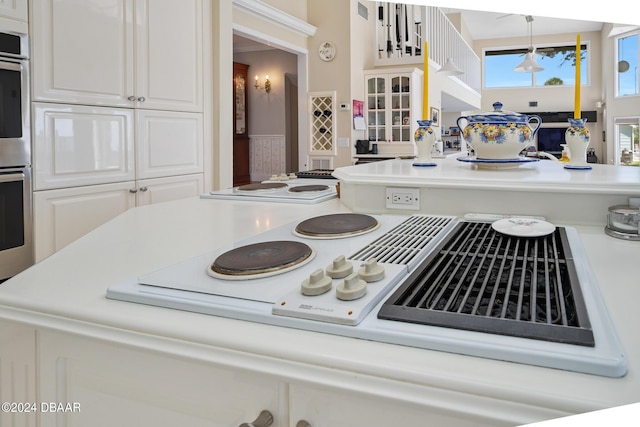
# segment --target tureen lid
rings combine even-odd
[[[496,102],[492,104],[494,111],[492,112],[485,112],[468,116],[467,119],[470,122],[494,122],[527,123],[530,117],[529,115],[508,111],[502,111],[503,104],[500,102]]]

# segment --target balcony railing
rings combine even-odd
[[[377,52],[374,63],[377,66],[413,65],[423,63],[423,41],[427,40],[429,44],[429,59],[442,67],[448,58],[452,58],[456,66],[463,70],[464,74],[456,77],[478,93],[481,89],[481,64],[480,59],[466,42],[455,27],[441,9],[436,7],[384,2],[376,2],[376,34]]]

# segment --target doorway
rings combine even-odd
[[[243,62],[250,65],[249,76],[248,125],[250,135],[251,181],[267,180],[272,174],[289,173],[307,169],[308,148],[305,142],[308,134],[307,111],[307,52],[288,43],[244,27],[240,29],[234,28],[233,47],[234,61]],[[261,79],[268,72],[273,83],[271,93],[267,95],[264,91],[253,87],[253,77],[258,74]],[[278,152],[269,151],[280,137]],[[268,119],[270,113],[277,111],[278,120]],[[291,60],[283,60],[288,54],[292,60],[287,67],[282,64]],[[262,154],[259,159],[254,156]]]

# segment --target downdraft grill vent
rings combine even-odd
[[[423,253],[436,237],[440,237],[442,232],[449,229],[455,220],[455,217],[441,217],[421,215],[413,215],[368,245],[349,257],[350,259],[364,261],[374,257],[380,262],[403,265],[409,265],[421,252]]]
[[[582,297],[565,230],[559,227],[551,235],[539,238],[513,238],[494,231],[488,223],[464,223],[457,224],[455,229],[418,267],[386,302],[378,314],[379,318],[551,341],[590,346],[594,346],[594,339]]]

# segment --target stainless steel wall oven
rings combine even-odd
[[[13,276],[33,264],[32,206],[31,161],[29,87],[28,35],[0,30],[0,280]]]

